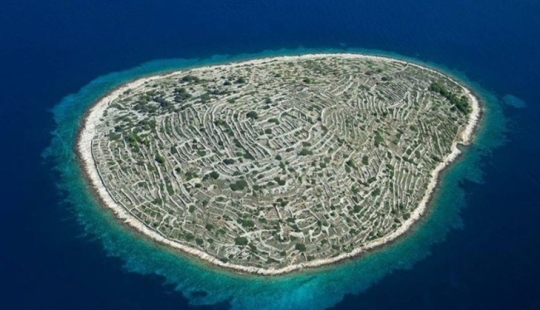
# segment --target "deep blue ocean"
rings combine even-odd
[[[261,0],[133,1],[101,0],[1,0],[0,5],[0,196],[0,309],[324,309],[540,309],[540,1],[531,0],[452,0],[335,0]],[[122,82],[147,74],[190,66],[273,55],[313,52],[341,51],[383,54],[423,63],[452,74],[472,87],[484,101],[486,114],[475,143],[447,173],[429,214],[408,236],[389,247],[338,266],[285,277],[266,279],[237,276],[203,267],[189,259],[183,259],[129,232],[96,206],[80,181],[71,149],[79,118],[91,102]]]

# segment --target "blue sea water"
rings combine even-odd
[[[5,309],[176,309],[195,308],[276,309],[470,309],[540,309],[540,229],[538,223],[540,216],[540,137],[540,39],[540,4],[535,1],[409,1],[292,1],[203,0],[199,1],[66,1],[4,0],[0,6],[0,116],[2,155],[2,203],[0,207],[0,298]],[[259,56],[333,50],[384,53],[428,63],[465,81],[484,98],[488,109],[477,142],[447,174],[429,215],[408,237],[390,247],[339,266],[286,277],[267,279],[242,277],[211,270],[188,259],[183,259],[130,233],[107,214],[98,209],[85,190],[73,160],[71,145],[78,121],[85,108],[97,97],[127,79],[162,70]]]

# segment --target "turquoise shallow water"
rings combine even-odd
[[[122,259],[125,263],[125,269],[131,272],[162,275],[168,283],[173,285],[195,305],[209,305],[228,301],[234,309],[323,309],[339,302],[345,294],[354,294],[365,290],[393,271],[412,268],[416,262],[429,256],[431,246],[435,243],[444,241],[446,234],[452,229],[461,228],[460,211],[465,205],[464,194],[459,184],[465,179],[475,182],[482,182],[481,161],[492,150],[504,142],[505,122],[499,103],[494,95],[468,80],[458,72],[449,73],[471,87],[485,102],[486,112],[475,142],[453,166],[444,173],[441,185],[433,200],[427,216],[406,236],[389,246],[367,254],[357,259],[332,266],[284,276],[267,278],[235,274],[206,266],[190,258],[183,257],[143,238],[118,223],[110,213],[99,207],[85,186],[73,150],[78,125],[86,109],[101,96],[125,82],[147,75],[190,67],[268,56],[298,54],[316,52],[333,52],[337,50],[301,50],[270,51],[256,55],[216,56],[208,59],[176,60],[164,60],[147,63],[136,68],[99,77],[77,92],[64,98],[53,110],[57,126],[52,144],[47,151],[47,155],[53,158],[61,177],[58,186],[65,194],[66,200],[72,208],[72,213],[84,227],[89,237],[101,240],[108,254]],[[357,50],[357,52],[366,52],[391,56],[405,60],[414,61],[391,53]],[[431,64],[426,64],[444,72],[448,69]]]

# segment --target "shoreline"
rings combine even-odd
[[[440,177],[443,171],[459,158],[462,152],[457,146],[462,145],[470,145],[476,130],[482,117],[482,110],[478,99],[472,91],[451,77],[436,70],[415,63],[383,56],[377,56],[348,53],[318,53],[295,56],[280,56],[192,68],[140,78],[121,85],[99,99],[89,108],[82,118],[76,140],[75,147],[76,155],[86,182],[93,194],[104,208],[112,211],[115,216],[129,227],[158,243],[201,259],[205,263],[231,271],[267,276],[280,275],[309,268],[314,268],[326,266],[355,257],[390,243],[405,235],[425,214],[428,207],[440,182]],[[279,61],[293,61],[303,59],[315,59],[329,56],[335,56],[345,58],[360,58],[378,61],[393,61],[415,66],[435,73],[449,79],[461,87],[470,99],[472,111],[470,113],[468,123],[461,131],[451,145],[451,152],[445,156],[430,174],[430,178],[424,195],[415,209],[411,212],[410,217],[395,231],[388,235],[372,241],[367,244],[348,253],[343,253],[335,257],[315,260],[299,264],[292,265],[277,269],[268,269],[225,263],[215,257],[195,248],[167,239],[158,232],[149,228],[112,199],[104,185],[95,164],[91,148],[92,139],[96,131],[96,124],[103,113],[110,103],[126,90],[137,87],[149,81],[186,72],[201,70],[201,68],[225,68]]]

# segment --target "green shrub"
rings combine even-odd
[[[245,180],[237,180],[236,182],[231,184],[230,186],[231,190],[236,191],[240,191],[246,188],[248,184],[247,183]]]
[[[309,149],[307,148],[303,148],[299,153],[298,155],[302,156],[313,155],[313,152]]]
[[[234,239],[236,245],[244,246],[248,244],[248,239],[244,237],[236,237],[235,240]]]
[[[258,118],[258,116],[257,112],[253,111],[251,111],[247,113],[246,116],[247,118],[256,119]]]
[[[166,159],[162,156],[158,154],[155,157],[155,161],[159,163],[160,164],[164,164],[165,160]]]
[[[305,245],[301,243],[297,243],[295,246],[296,250],[301,251],[299,252],[304,252],[306,251],[306,247]]]

